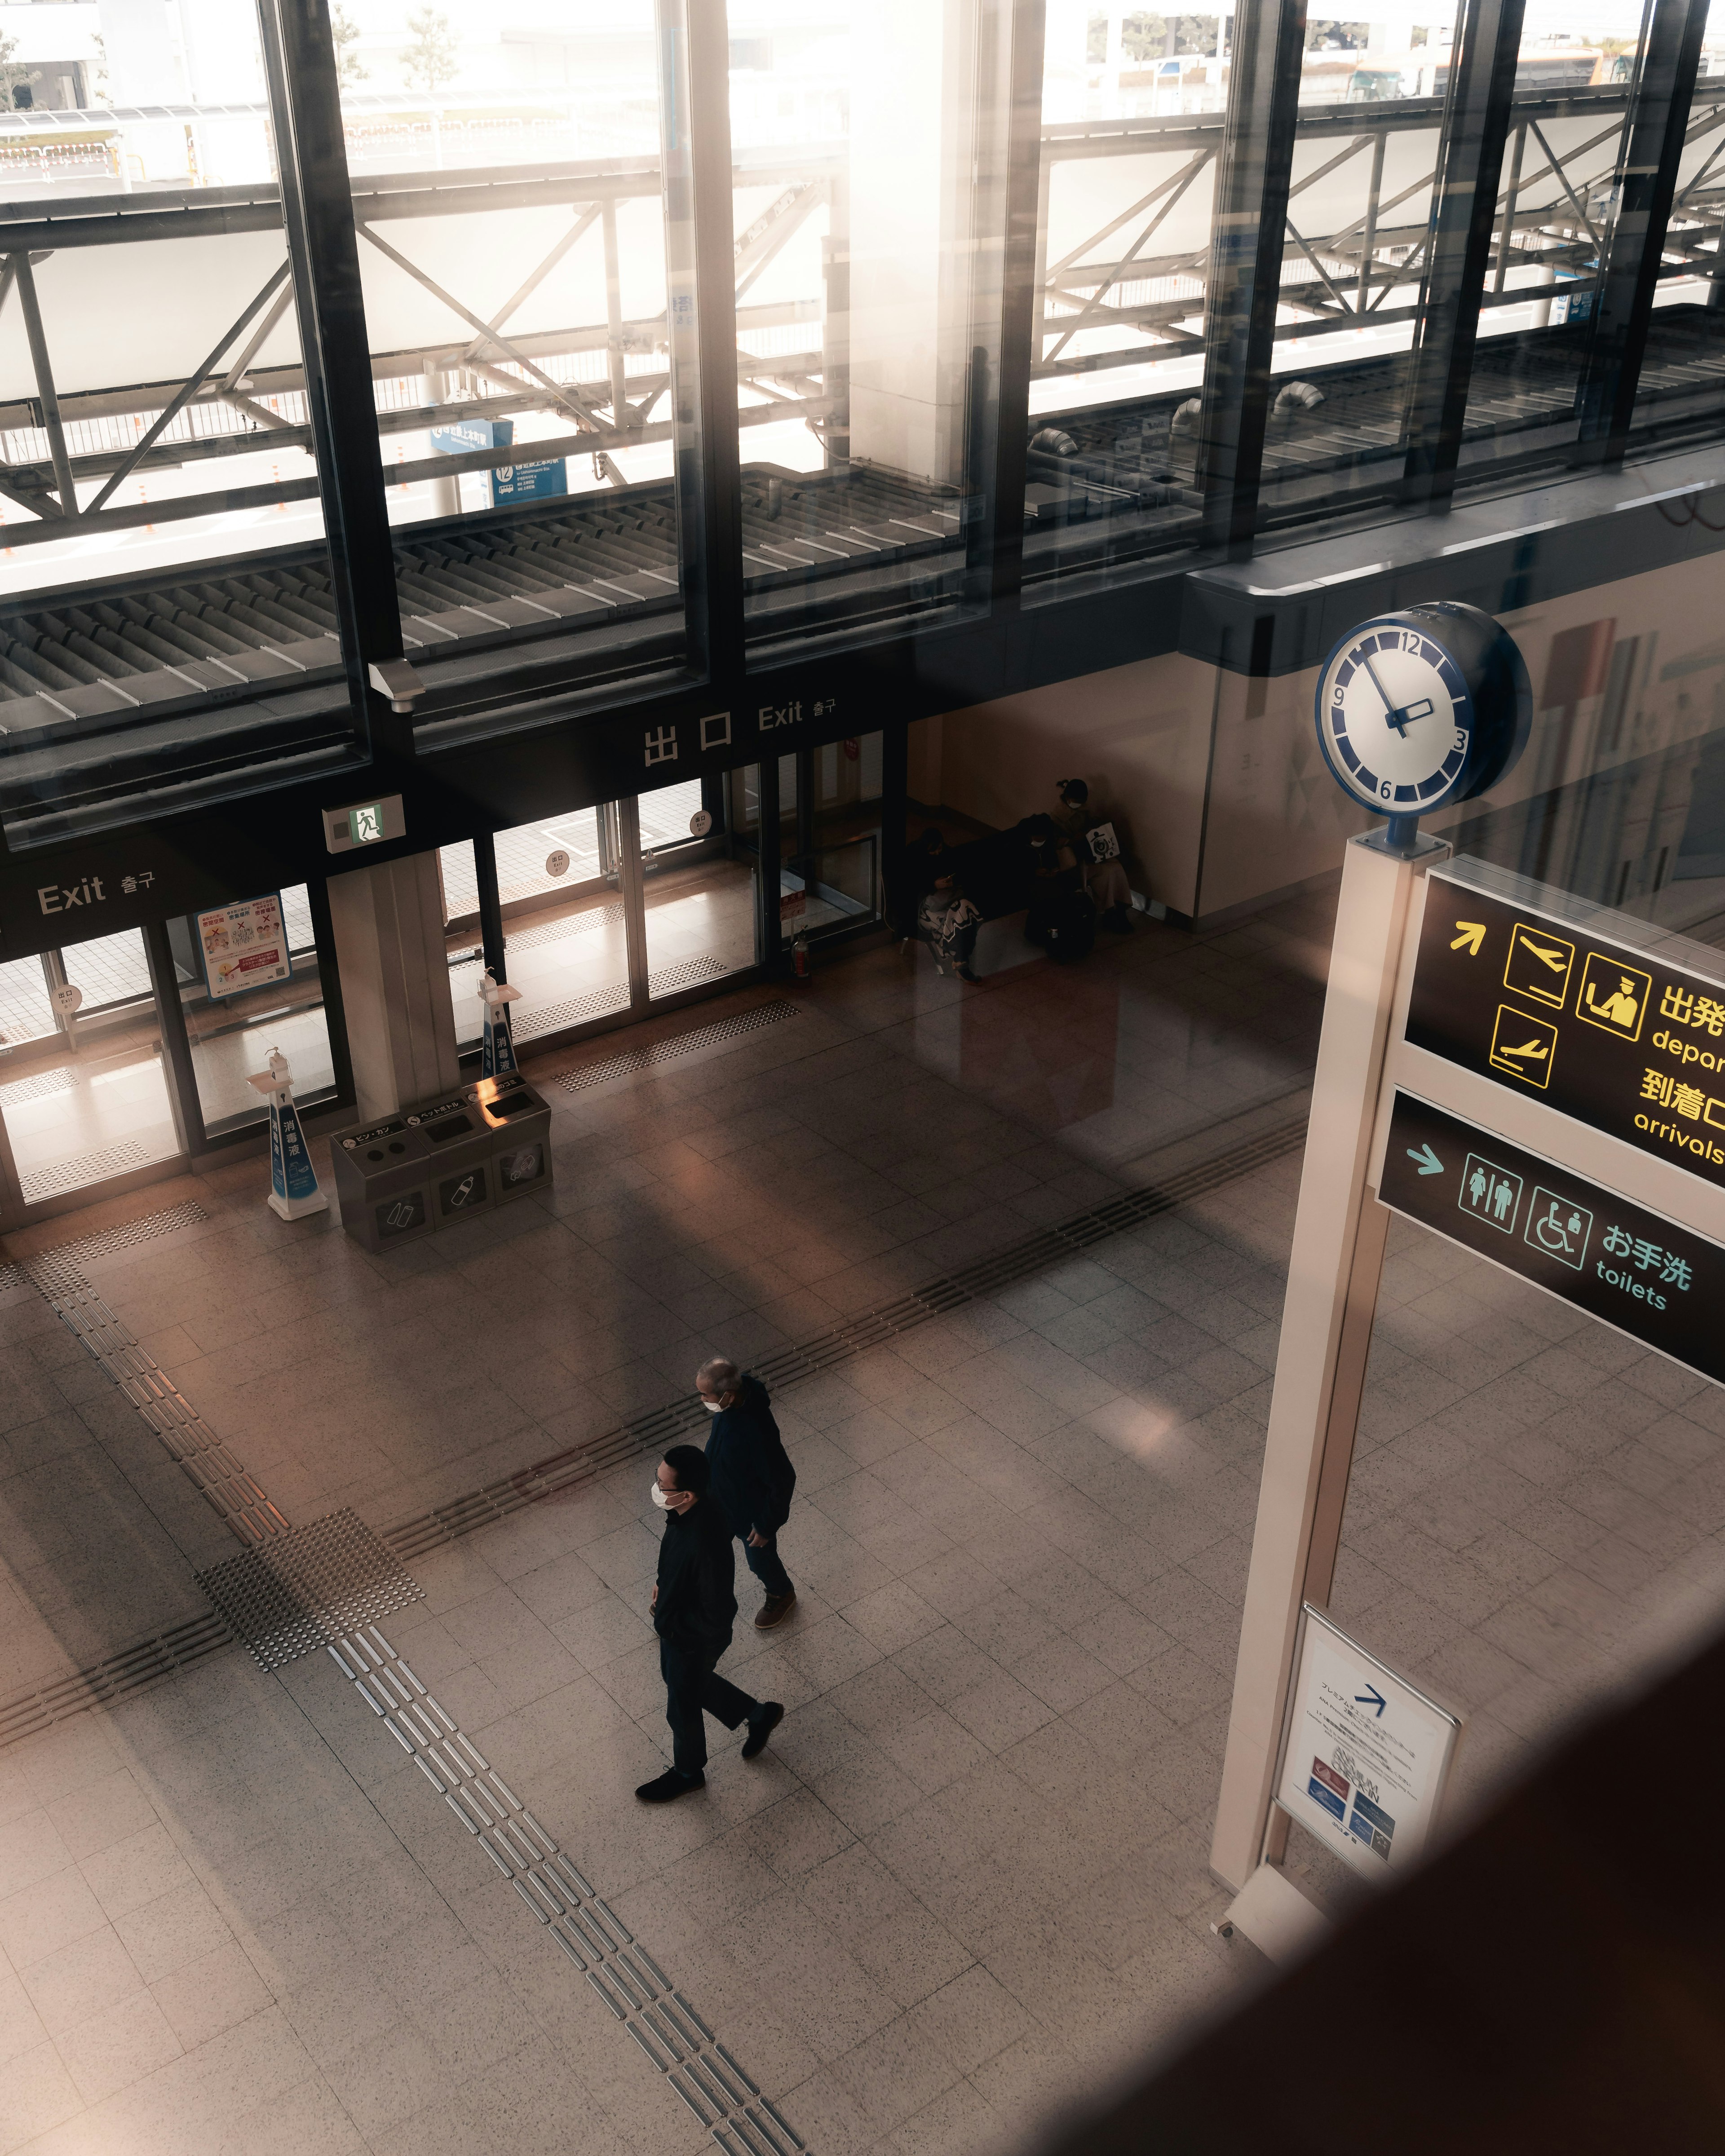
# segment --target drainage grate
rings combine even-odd
[[[19,1178],[23,1202],[33,1203],[78,1188],[113,1175],[149,1164],[152,1156],[144,1146],[136,1142],[126,1142],[116,1147],[63,1161]]]
[[[558,1844],[512,1792],[373,1624],[327,1644],[331,1658],[518,1897],[727,2156],[798,2156],[806,2145]]]
[[[674,1035],[597,1063],[554,1074],[544,1082],[557,1082],[573,1093],[615,1077],[640,1071],[715,1043],[736,1038],[798,1014],[801,1006],[788,998],[762,1004],[733,1016]]]
[[[198,1584],[262,1668],[271,1671],[340,1638],[343,1633],[423,1599],[424,1591],[352,1511],[345,1508],[247,1551],[197,1576]]]
[[[110,1703],[141,1686],[186,1667],[231,1642],[234,1635],[223,1617],[213,1609],[141,1641],[86,1670],[19,1691],[0,1702],[0,1747],[9,1745],[90,1707]]]
[[[770,1388],[802,1381],[925,1323],[1082,1254],[1096,1244],[1207,1194],[1299,1149],[1305,1141],[1306,1120],[1302,1116],[1156,1186],[1131,1191],[951,1274],[940,1276],[893,1301],[768,1356],[752,1367]],[[434,1547],[706,1428],[706,1414],[686,1399],[639,1417],[582,1445],[575,1446],[388,1531],[388,1544],[405,1562]]]

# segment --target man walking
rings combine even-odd
[[[674,1744],[672,1768],[636,1789],[637,1798],[649,1803],[665,1803],[704,1786],[706,1750],[703,1712],[711,1712],[731,1730],[747,1722],[743,1758],[758,1757],[785,1712],[780,1702],[759,1702],[716,1672],[716,1665],[730,1646],[735,1615],[734,1564],[729,1524],[709,1494],[709,1463],[701,1450],[687,1445],[670,1448],[657,1468],[654,1500],[667,1515],[651,1603]]]
[[[767,1387],[726,1358],[715,1358],[701,1365],[696,1381],[704,1405],[714,1419],[706,1447],[713,1496],[743,1548],[746,1562],[766,1589],[766,1600],[754,1620],[757,1629],[770,1629],[783,1621],[795,1604],[796,1592],[777,1551],[777,1534],[788,1518],[796,1477],[772,1412]]]

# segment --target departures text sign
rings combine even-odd
[[[1721,1186],[1725,1186],[1725,983],[1677,970],[1653,953],[1600,940],[1572,922],[1448,879],[1440,870],[1431,875],[1404,1033],[1409,1042]]]
[[[1395,1095],[1378,1196],[1385,1204],[1510,1270],[1714,1381],[1725,1383],[1725,1250],[1706,1237],[1398,1089]]]
[[[1301,1636],[1276,1801],[1357,1870],[1379,1879],[1420,1856],[1430,1836],[1461,1727],[1459,1719],[1414,1689],[1308,1604],[1303,1606]]]

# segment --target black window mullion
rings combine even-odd
[[[657,0],[671,399],[680,567],[689,664],[726,696],[742,683],[743,638],[743,586],[737,358],[733,170],[730,131],[728,23],[725,0]]]
[[[506,981],[505,937],[501,915],[494,834],[487,830],[475,833],[472,841],[484,965],[499,984]]]
[[[350,692],[375,757],[411,756],[412,727],[369,683],[370,667],[402,659],[403,645],[330,11],[326,0],[259,0],[260,36],[280,182],[284,229],[293,277],[308,408],[314,437],[334,598]]]
[[[1468,0],[1450,73],[1426,252],[1427,270],[1410,367],[1404,428],[1407,448],[1402,499],[1445,511],[1453,497],[1481,309],[1497,218],[1498,192],[1522,32],[1524,0]]]
[[[973,454],[971,481],[982,478],[985,490],[980,523],[989,548],[988,598],[994,609],[1014,608],[1021,588],[1029,392],[1039,306],[1036,280],[1040,236],[1043,78],[1045,42],[1045,0],[1014,0],[1010,16],[1010,49],[1004,71],[1007,103],[1004,128],[994,133],[1004,161],[1003,178],[1004,228],[999,376],[992,418],[994,430],[992,458]],[[978,433],[986,428],[988,398],[973,383],[973,408],[983,416]],[[983,78],[985,100],[999,74]]]
[[[313,875],[306,885],[326,1032],[331,1051],[336,1101],[330,1105],[351,1104],[355,1101],[354,1081],[326,880]]]
[[[1577,399],[1579,426],[1578,463],[1614,465],[1621,461],[1629,436],[1700,59],[1708,0],[1653,0],[1645,46],[1632,91],[1619,171],[1620,204],[1599,274],[1594,330]]]
[[[141,932],[156,1005],[173,1118],[184,1154],[193,1159],[207,1152],[208,1146],[177,971],[166,921],[147,923]]]
[[[1240,557],[1250,552],[1257,518],[1266,433],[1273,384],[1271,370],[1286,242],[1286,218],[1306,31],[1305,0],[1246,0],[1234,18],[1230,96],[1216,192],[1205,318],[1205,367],[1199,427],[1198,484],[1203,495],[1201,540]]]

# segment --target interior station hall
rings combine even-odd
[[[1368,2118],[1420,2153],[1724,2146],[1725,1883],[1709,1827],[1725,1645],[1725,37],[1701,0],[1402,0],[1366,23],[1263,0],[1179,17],[1081,0],[0,0],[0,2156],[998,2156],[1328,2148]]]

